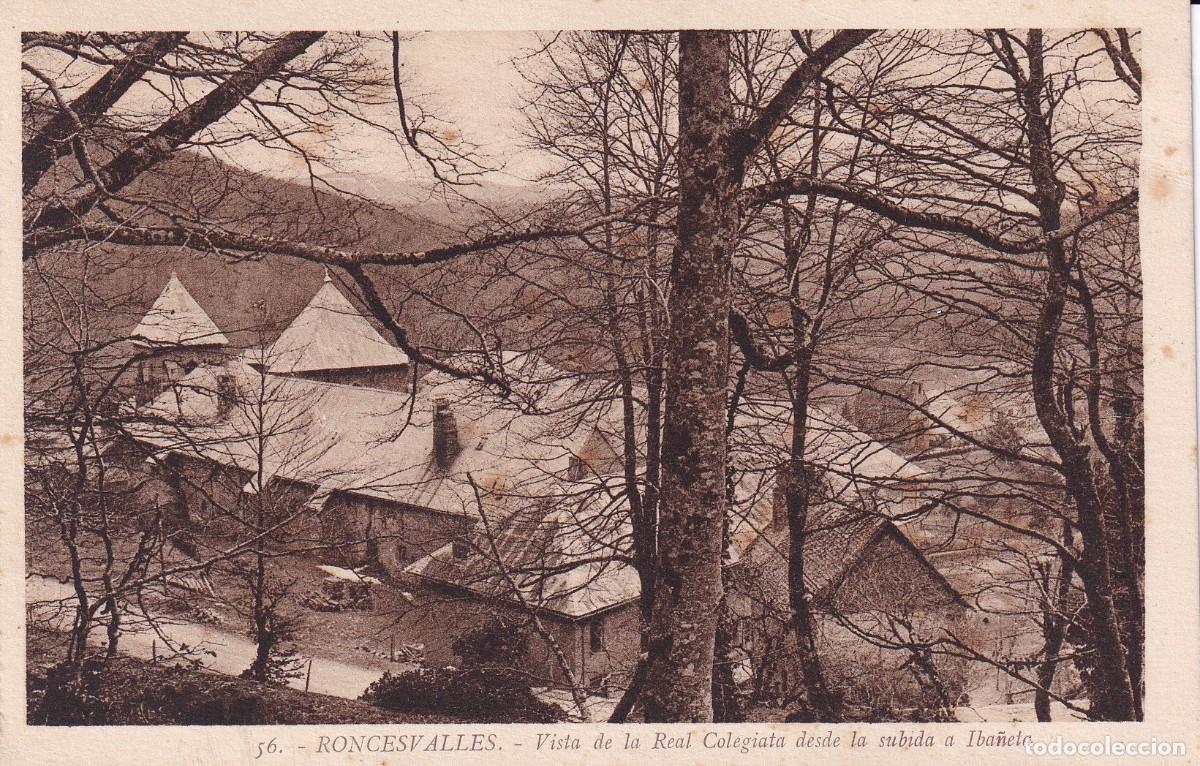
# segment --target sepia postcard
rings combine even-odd
[[[3,40],[3,238],[0,483],[3,488],[0,762],[18,764],[878,763],[1200,763],[1200,656],[1189,19],[1184,3],[867,2],[239,4],[70,3],[54,8],[8,5]]]

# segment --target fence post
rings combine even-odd
[[[152,640],[152,663],[157,664],[157,659],[156,640]]]
[[[309,691],[312,669],[313,660],[310,658],[308,665],[305,683],[304,691],[307,692]]]
[[[389,657],[391,662],[396,662],[395,649],[395,636],[393,633],[390,637],[389,653]]]

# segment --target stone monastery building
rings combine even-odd
[[[250,499],[268,496],[293,536],[314,542],[313,563],[372,568],[392,596],[376,602],[404,606],[404,639],[425,644],[431,662],[450,661],[455,634],[502,614],[519,619],[535,612],[551,632],[575,675],[600,691],[630,675],[639,655],[639,578],[629,561],[630,533],[623,496],[622,419],[614,406],[585,417],[551,414],[571,411],[572,377],[526,354],[507,352],[501,362],[516,377],[539,380],[536,408],[519,407],[477,382],[429,370],[416,375],[407,355],[383,338],[327,274],[314,296],[287,328],[264,349],[236,349],[174,274],[130,337],[140,358],[132,385],[137,416],[129,427],[139,461],[160,479],[171,522],[195,535],[219,535]],[[883,517],[849,519],[848,531],[831,532],[826,515],[806,574],[821,599],[854,610],[853,593],[879,593],[902,571],[907,582],[922,579],[936,609],[961,599],[899,527]],[[744,558],[751,581],[738,601],[746,616],[765,622],[762,611],[777,608],[788,562],[780,552],[780,506],[771,471],[765,468],[739,484],[731,566]],[[862,473],[865,464],[880,472],[878,486],[911,474],[914,466],[831,415],[812,418],[814,452],[830,464],[829,476]],[[561,664],[545,641],[535,640],[528,666],[551,682],[562,682]],[[767,637],[744,635],[746,663]],[[470,369],[473,358],[463,354],[455,366]],[[831,492],[852,493],[855,489],[835,482]],[[784,438],[767,428],[763,438]]]

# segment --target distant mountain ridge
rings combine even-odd
[[[368,198],[368,202],[271,175],[253,172],[193,151],[183,151],[130,186],[129,193],[180,204],[197,190],[215,187],[226,193],[211,206],[211,218],[221,225],[262,235],[287,237],[289,225],[274,225],[293,216],[300,233],[295,238],[360,249],[421,250],[460,240],[470,223],[479,219],[484,213],[469,203],[447,199],[409,180],[341,173],[329,175],[328,180],[336,186]],[[296,258],[270,255],[242,259],[177,247],[143,247],[96,244],[87,273],[93,311],[92,328],[97,337],[119,337],[131,333],[174,273],[235,347],[254,347],[272,342],[317,292],[325,275],[322,265]],[[57,288],[26,268],[26,302],[47,298],[46,292],[74,283],[81,275],[76,259],[41,253],[39,268],[53,272]],[[538,198],[537,189],[483,181],[462,191],[493,209],[530,204]],[[344,229],[336,223],[323,233],[312,222],[327,216],[334,223],[346,218]],[[57,180],[61,186],[74,181],[64,173]],[[270,209],[281,211],[274,221]],[[375,329],[389,335],[372,319]]]

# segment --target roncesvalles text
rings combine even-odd
[[[386,734],[318,736],[316,752],[321,753],[389,753],[442,752],[485,752],[500,749],[496,735],[491,733],[457,733],[453,734]]]

